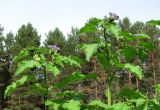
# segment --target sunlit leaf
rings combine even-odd
[[[55,110],[59,110],[59,106],[60,107],[62,103],[65,103],[63,101],[59,100],[54,100],[48,99],[45,101],[45,105],[49,107],[51,109]]]
[[[39,55],[37,54],[36,53],[33,57],[33,58],[35,61],[39,61],[40,59]]]
[[[148,101],[149,108],[152,110],[158,110],[160,107],[160,105],[157,99],[154,98],[154,99]]]
[[[124,68],[128,69],[130,71],[134,74],[140,79],[142,79],[143,76],[142,69],[140,66],[135,66],[129,63],[128,63],[124,65]]]
[[[138,110],[148,110],[148,107],[145,99],[141,98],[135,100],[136,105],[135,109]]]
[[[24,49],[26,50],[22,50],[19,54],[19,55],[14,58],[13,61],[14,62],[18,61],[25,57],[29,54],[28,50]]]
[[[133,37],[137,39],[150,39],[149,35],[142,33],[140,34],[134,34]]]
[[[86,56],[87,61],[89,61],[91,57],[92,57],[94,53],[96,53],[98,46],[98,44],[94,43],[92,44],[84,44],[79,48],[82,50],[83,50]]]
[[[89,33],[93,32],[98,31],[98,27],[99,23],[101,20],[97,18],[91,18],[85,25],[85,26],[80,29],[80,33]]]
[[[92,100],[88,105],[92,106],[96,106],[109,110],[114,110],[111,108],[114,108],[106,104],[99,100]]]
[[[64,62],[66,64],[68,64],[72,66],[81,67],[79,59],[77,59],[71,56],[65,57],[67,56],[63,56],[59,54],[55,54],[54,56],[53,54],[54,63],[55,63],[63,67]]]
[[[115,36],[117,39],[122,38],[124,37],[119,35],[120,31],[120,30],[117,26],[113,25],[110,25],[107,29],[107,31],[111,32],[114,36],[115,34]]]
[[[160,92],[160,84],[156,84],[155,86],[154,84],[155,92],[156,90],[159,94]]]
[[[23,61],[18,64],[18,69],[17,67],[16,74],[14,75],[18,75],[27,70],[35,67],[38,68],[42,67],[40,66],[42,65],[38,62],[33,60],[29,60],[27,61]]]
[[[124,103],[115,103],[117,104],[113,104],[113,108],[115,108],[112,110],[133,110],[132,107]]]
[[[4,97],[5,96],[6,97],[10,95],[12,92],[16,90],[16,88],[24,84],[26,81],[31,80],[31,77],[27,76],[25,76],[21,77],[18,81],[17,79],[15,83],[14,81],[11,85],[9,85],[5,91]]]
[[[135,40],[146,39],[150,39],[149,35],[148,35],[144,33],[133,34],[126,32],[122,32],[122,30],[119,34],[119,35],[124,37],[125,39],[130,41]]]
[[[50,62],[47,64],[46,65],[46,70],[50,72],[55,76],[61,73],[60,72],[60,71],[58,67],[54,65]]]
[[[80,105],[81,105],[80,101],[74,100],[69,100],[69,101],[63,104],[62,106],[64,109],[71,110],[80,110]]]
[[[64,61],[65,60],[66,60],[65,63],[66,61],[69,65],[74,66],[81,67],[80,63],[70,56],[69,57],[65,57]]]

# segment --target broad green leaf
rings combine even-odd
[[[96,53],[97,58],[100,63],[103,67],[104,69],[108,69],[108,68],[110,64],[109,51],[110,50],[106,47],[105,46],[104,48],[105,44],[102,44],[102,46],[99,47],[103,47],[103,50]],[[101,45],[101,44],[100,44],[100,45]]]
[[[142,33],[140,34],[134,34],[133,37],[137,39],[150,39],[149,35]]]
[[[56,54],[52,56],[53,58],[54,63],[55,63],[63,67],[64,62],[65,63],[70,65],[73,66],[81,67],[80,63],[78,62],[79,60],[78,61],[73,58],[74,57],[68,56],[68,57],[60,55],[61,54]]]
[[[27,61],[23,61],[18,64],[18,69],[17,67],[16,74],[14,75],[18,75],[27,70],[35,67],[38,68],[42,67],[40,66],[42,65],[38,62],[33,60],[29,60]]]
[[[135,47],[128,46],[126,47],[125,48],[121,50],[122,55],[124,56],[126,61],[129,62],[132,60],[133,60],[133,57],[134,59],[137,54],[136,49]]]
[[[145,99],[141,98],[135,100],[136,105],[135,109],[138,110],[148,110],[148,107]]]
[[[87,61],[89,62],[90,58],[92,57],[94,53],[96,53],[98,46],[98,44],[94,43],[92,44],[83,44],[81,48],[80,46],[80,49],[83,50],[86,56]]]
[[[73,100],[69,100],[68,102],[63,104],[62,106],[64,109],[71,110],[80,110],[81,103],[79,102],[81,101]]]
[[[80,63],[75,60],[70,56],[68,57],[66,57],[66,59],[71,66],[73,65],[74,66],[81,67]]]
[[[46,70],[50,72],[55,76],[61,73],[60,72],[60,71],[58,67],[54,65],[50,62],[46,65]]]
[[[59,110],[59,107],[62,105],[60,104],[64,102],[60,102],[60,103],[49,99],[45,101],[45,105],[48,106],[49,106],[49,110],[53,110],[51,109],[55,110]]]
[[[146,98],[145,96],[138,91],[135,91],[128,88],[123,88],[118,94],[118,96],[127,98],[128,99],[133,99]]]
[[[39,93],[39,94],[44,96],[47,92],[46,88],[44,88],[41,84],[37,83],[33,85],[32,84],[31,88],[35,93]]]
[[[98,27],[99,23],[101,20],[97,18],[91,18],[85,25],[85,26],[80,29],[80,33],[90,33],[98,31]]]
[[[146,39],[150,39],[149,35],[145,34],[146,33],[133,34],[126,32],[121,32],[120,31],[119,36],[123,36],[124,39],[125,37],[125,39],[130,41],[135,40]]]
[[[115,103],[117,104],[113,104],[113,106],[114,110],[133,110],[132,107],[124,103]]]
[[[61,55],[57,53],[53,55],[52,56],[52,60],[55,64],[60,66],[63,67],[64,67],[64,63],[63,65],[65,59],[64,56]]]
[[[45,105],[48,106],[53,104],[53,101],[48,99],[48,100],[45,101]]]
[[[126,40],[130,41],[135,40],[131,33],[126,32],[122,31],[120,31],[119,34],[119,36],[121,36]]]
[[[40,54],[40,61],[39,61],[44,67],[46,64],[46,59],[44,55],[42,54]]]
[[[24,76],[22,77],[18,80],[15,82],[14,82],[10,85],[9,85],[5,91],[4,97],[5,96],[6,97],[10,95],[12,92],[16,90],[16,88],[22,85],[31,78],[28,76]]]
[[[64,79],[58,83],[53,86],[57,88],[62,88],[72,83],[77,81],[81,81],[85,79],[92,79],[96,80],[97,76],[95,73],[91,73],[86,75],[76,72],[72,73],[72,74],[68,76]]]
[[[108,69],[109,65],[109,62],[110,64],[108,57],[104,54],[106,53],[98,52],[97,51],[97,56],[98,60],[103,67],[104,69]]]
[[[13,60],[13,62],[19,61],[20,60],[28,55],[29,55],[29,54],[28,50],[25,49],[21,51],[18,56],[16,56]]]
[[[124,68],[127,69],[137,76],[139,79],[142,79],[143,76],[142,69],[140,66],[135,66],[129,63],[128,63],[124,65]]]
[[[124,37],[119,35],[120,31],[120,30],[117,26],[113,25],[109,25],[109,27],[107,27],[107,31],[111,32],[114,36],[115,34],[115,36],[117,39],[122,38]]]
[[[40,59],[39,55],[37,54],[36,53],[33,57],[33,58],[35,61],[39,61]]]
[[[160,107],[160,105],[157,99],[154,98],[154,99],[148,101],[148,108],[151,110],[158,110]]]
[[[151,20],[147,22],[147,24],[156,25],[160,25],[160,20]]]
[[[159,94],[160,92],[160,84],[157,84],[153,86],[155,88],[155,92],[156,90]]]
[[[104,103],[99,100],[93,100],[87,105],[92,106],[96,106],[109,110],[113,110],[113,107],[109,106],[108,105]]]

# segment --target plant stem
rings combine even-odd
[[[107,97],[108,101],[107,99],[108,105],[111,105],[111,92],[110,87],[110,83],[108,81],[107,88]]]
[[[44,82],[45,88],[47,91],[45,95],[44,96],[44,104],[47,99],[48,93],[48,85],[47,80],[46,67],[44,65],[43,69],[44,67],[44,73],[43,71],[44,78]],[[47,110],[47,108],[45,104],[44,105],[45,110]]]

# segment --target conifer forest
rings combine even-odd
[[[130,18],[126,17],[120,19],[118,15],[114,13],[110,13],[102,18],[92,17],[86,21],[82,28],[72,27],[70,32],[66,35],[57,27],[52,29],[48,32],[47,31],[45,40],[41,43],[41,35],[32,23],[22,24],[16,33],[11,32],[4,34],[5,26],[0,26],[0,110],[160,110],[160,26],[160,20],[153,19],[146,22],[139,21],[131,22]]]

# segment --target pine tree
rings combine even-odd
[[[17,55],[22,49],[34,46],[36,47],[40,46],[40,36],[37,31],[32,25],[33,24],[29,23],[26,25],[22,25],[18,31],[17,35],[15,37],[14,53],[15,52],[14,54]]]
[[[118,24],[119,26],[122,30],[123,31],[130,31],[131,25],[132,25],[129,18],[127,17],[123,18],[122,20],[120,20]]]
[[[66,42],[65,38],[63,34],[59,29],[59,28],[56,27],[53,31],[51,29],[48,33],[47,35],[46,33],[46,37],[47,37],[45,41],[44,42],[45,47],[48,47],[50,45],[55,45],[60,48],[60,53],[63,53],[63,51],[65,47],[66,44],[64,43]]]
[[[65,51],[67,55],[71,54],[69,55],[75,55],[76,53],[76,47],[79,43],[79,36],[78,35],[79,29],[77,28],[72,27],[71,30],[72,31],[68,34],[68,38],[66,43],[66,47]]]
[[[10,80],[9,67],[8,55],[5,53],[4,46],[4,37],[2,36],[4,28],[0,26],[0,74],[1,72],[0,77],[0,109],[2,109],[6,106],[4,98],[4,92],[6,88],[6,87],[9,83]]]
[[[15,42],[15,38],[12,32],[10,32],[6,34],[6,36],[4,40],[6,52],[7,53],[12,56],[13,50],[13,46]]]

